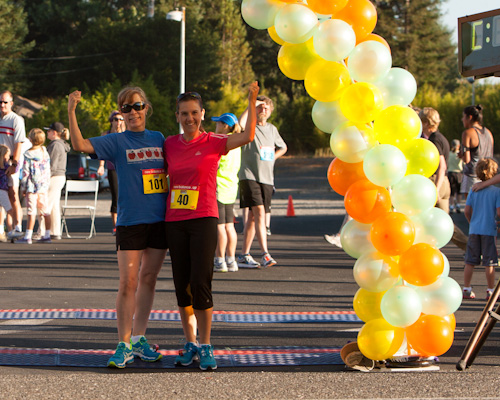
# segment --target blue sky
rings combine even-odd
[[[442,19],[443,23],[454,31],[454,42],[457,43],[457,20],[459,17],[463,17],[467,15],[471,15],[500,8],[500,0],[446,0],[442,7],[443,18]]]

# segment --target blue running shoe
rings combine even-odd
[[[134,359],[132,349],[128,349],[124,342],[120,342],[117,347],[115,353],[108,361],[107,365],[108,367],[125,368],[126,364],[132,363]]]
[[[183,349],[179,351],[179,355],[176,357],[175,362],[176,365],[188,366],[188,365],[192,364],[192,362],[197,360],[199,359],[198,354],[198,347],[195,343],[189,342],[187,343],[186,343]]]
[[[213,346],[211,345],[202,345],[202,346],[198,348],[198,352],[199,356],[200,364],[199,366],[201,370],[205,370],[209,369],[213,370],[217,369],[217,364],[213,354]]]
[[[138,356],[141,360],[149,362],[154,362],[159,360],[162,358],[162,354],[156,351],[150,347],[145,336],[142,336],[137,343],[132,343],[132,350],[134,356]]]

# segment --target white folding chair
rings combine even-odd
[[[97,205],[97,200],[99,184],[98,180],[66,180],[64,204],[61,207],[61,212],[62,226],[65,231],[68,238],[80,238],[89,239],[96,233],[95,224],[95,217]],[[91,221],[90,231],[88,236],[70,236],[68,229],[67,218],[71,209],[71,211],[78,210],[88,210]],[[89,201],[78,199],[73,199],[68,202],[68,195],[71,193],[94,193],[94,201],[90,204],[84,204]],[[75,214],[71,213],[72,217]]]

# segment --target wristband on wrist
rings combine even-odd
[[[11,165],[17,168],[18,164],[18,161],[14,160],[11,162]]]

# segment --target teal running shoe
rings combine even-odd
[[[205,370],[209,369],[213,370],[217,369],[217,364],[213,354],[213,346],[211,345],[202,345],[202,346],[198,348],[198,352],[199,358],[200,363],[199,366],[201,370]]]
[[[153,362],[160,360],[162,358],[162,354],[158,352],[154,349],[150,347],[145,336],[142,336],[137,343],[132,343],[132,349],[133,355],[139,357],[142,361]]]
[[[126,364],[132,363],[134,359],[132,349],[128,349],[124,342],[120,342],[118,345],[114,354],[108,361],[107,366],[110,367],[121,368],[125,368]]]
[[[179,355],[176,357],[175,362],[176,365],[188,366],[188,365],[192,364],[192,362],[197,360],[199,359],[198,352],[198,347],[195,343],[189,342],[187,343],[186,343],[183,349],[179,351]]]

